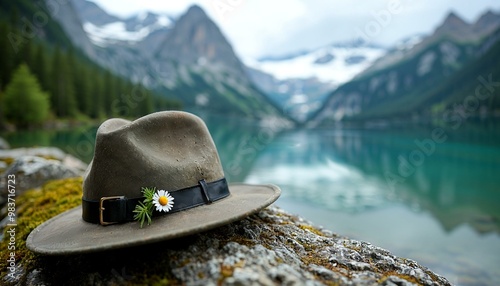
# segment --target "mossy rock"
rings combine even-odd
[[[0,158],[0,162],[1,161],[5,162],[7,166],[11,165],[14,161],[15,159],[11,157],[8,157],[4,158]]]
[[[6,158],[0,158],[0,174],[6,171],[10,165],[14,162],[14,158],[8,157]]]
[[[297,285],[351,285],[396,284],[449,285],[448,281],[413,261],[393,256],[387,251],[369,244],[338,236],[326,230],[317,228],[301,218],[291,215],[273,206],[240,221],[204,233],[143,246],[83,255],[49,257],[36,255],[26,249],[25,241],[29,233],[42,222],[81,203],[82,178],[73,178],[49,182],[39,191],[28,191],[17,198],[16,261],[21,267],[18,278],[9,280],[7,260],[9,256],[7,235],[2,242],[0,255],[1,279],[0,284],[7,283],[15,285],[113,285],[117,284],[142,285],[246,285],[251,284],[274,285],[286,284]]]
[[[44,185],[42,190],[31,190],[26,192],[21,196],[16,199],[16,240],[15,251],[17,264],[29,268],[33,263],[35,259],[35,255],[26,248],[25,242],[30,232],[40,224],[58,214],[77,206],[81,203],[82,185],[82,178],[71,178],[63,180],[53,181]],[[6,231],[11,228],[7,226],[4,230],[4,238],[1,243],[0,261],[1,273],[3,278],[6,274],[7,260],[9,256],[8,245],[10,237]]]

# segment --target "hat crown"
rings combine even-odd
[[[206,125],[199,117],[189,113],[177,111],[165,111],[151,114],[131,122],[123,119],[109,119],[100,126],[97,132],[94,157],[84,176],[83,191],[83,198],[89,200],[98,200],[103,197],[114,196],[125,196],[131,198],[142,197],[141,189],[145,187],[153,187],[169,191],[173,191],[197,185],[199,181],[203,179],[210,182],[223,178],[224,174],[216,148]]]

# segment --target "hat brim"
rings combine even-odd
[[[183,211],[153,218],[152,224],[141,228],[139,222],[133,222],[104,226],[86,222],[81,218],[82,210],[80,206],[65,212],[45,222],[32,231],[26,241],[27,248],[36,253],[47,255],[64,255],[95,252],[141,245],[185,236],[206,231],[241,219],[257,212],[273,203],[279,196],[281,192],[277,186],[269,185],[229,184],[230,196],[216,202]]]

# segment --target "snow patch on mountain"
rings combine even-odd
[[[395,49],[402,51],[406,51],[411,49],[423,41],[423,39],[428,35],[422,34],[415,34],[415,35],[405,38],[398,42],[394,45]]]
[[[117,21],[100,26],[90,22],[86,22],[82,25],[85,31],[93,43],[103,47],[110,42],[122,41],[131,42],[140,42],[153,32],[162,29],[170,27],[172,24],[172,20],[168,17],[164,15],[158,15],[147,13],[140,13],[134,17],[126,20]],[[152,16],[154,20],[149,20]],[[132,26],[131,23],[135,23]]]
[[[302,78],[300,79],[315,78],[322,82],[332,84],[337,86],[348,81],[365,69],[375,60],[384,54],[387,50],[381,47],[366,45],[361,46],[335,45],[322,48],[294,57],[288,58],[281,60],[246,60],[246,64],[251,67],[268,73],[280,80]]]
[[[150,27],[144,27],[136,31],[128,31],[125,26],[125,23],[121,22],[117,22],[111,23],[101,26],[97,26],[89,22],[88,22],[83,25],[84,30],[89,36],[92,41],[97,44],[105,44],[108,40],[131,41],[140,41],[146,37],[150,32]]]

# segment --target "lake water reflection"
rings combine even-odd
[[[283,193],[277,205],[292,213],[298,214],[336,233],[367,241],[390,250],[397,255],[410,258],[447,277],[452,283],[460,285],[500,285],[500,142],[500,123],[486,122],[462,126],[455,131],[443,125],[444,139],[423,151],[415,141],[428,143],[436,126],[423,126],[415,125],[389,129],[362,129],[294,130],[276,133],[271,129],[262,128],[249,121],[203,116],[217,145],[226,175],[231,182],[241,181],[252,183],[273,183],[282,187]],[[96,127],[83,127],[77,130],[2,134],[14,146],[57,146],[89,162],[92,157]],[[412,154],[413,150],[421,152],[422,156]]]
[[[444,140],[440,143],[428,141],[435,126],[412,126],[390,130],[304,130],[288,132],[280,135],[261,152],[245,180],[251,183],[273,182],[283,188],[283,194],[277,204],[291,212],[299,214],[337,233],[368,241],[391,250],[395,254],[413,259],[450,279],[452,283],[460,285],[500,285],[500,186],[500,129],[485,123],[481,128],[465,127],[461,130],[442,129]],[[419,143],[426,142],[427,147]]]

